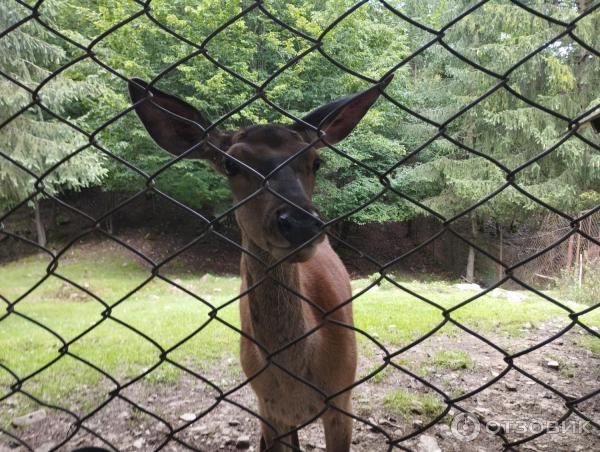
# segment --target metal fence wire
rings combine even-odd
[[[599,421],[582,412],[580,405],[599,395],[600,387],[580,397],[574,397],[538,378],[516,363],[516,359],[546,346],[577,326],[596,339],[600,334],[580,319],[599,307],[600,302],[578,312],[514,276],[515,270],[577,235],[600,247],[600,242],[580,227],[585,220],[600,210],[600,205],[577,218],[560,211],[523,189],[514,181],[519,173],[553,152],[567,140],[581,140],[599,152],[600,148],[580,134],[580,126],[598,107],[573,118],[559,114],[527,98],[511,86],[511,73],[562,38],[569,37],[597,58],[600,52],[577,36],[578,22],[599,8],[600,4],[590,7],[569,23],[545,15],[518,1],[510,2],[529,14],[539,17],[559,27],[561,31],[521,59],[504,73],[497,73],[478,64],[449,46],[444,40],[446,31],[488,2],[479,1],[439,29],[433,29],[401,13],[385,1],[379,1],[388,12],[431,35],[428,42],[391,68],[382,80],[434,45],[442,46],[465,64],[494,78],[497,82],[483,94],[462,108],[442,124],[427,119],[384,92],[381,96],[400,110],[436,128],[437,132],[421,146],[411,151],[386,172],[376,171],[356,159],[351,160],[381,182],[381,190],[370,202],[391,192],[421,207],[439,219],[442,225],[441,230],[409,252],[383,264],[336,235],[330,227],[364,207],[358,204],[353,211],[325,223],[323,227],[333,242],[345,245],[378,267],[378,273],[369,286],[344,302],[349,304],[371,287],[386,281],[405,291],[388,273],[391,267],[422,249],[445,233],[454,235],[502,267],[505,275],[492,286],[448,309],[420,294],[415,294],[420,300],[439,311],[440,323],[425,335],[398,350],[390,350],[373,335],[359,328],[347,326],[374,343],[381,352],[381,366],[344,389],[348,392],[390,366],[422,384],[443,399],[446,407],[435,418],[406,434],[394,436],[372,421],[356,414],[346,413],[385,439],[386,450],[410,450],[405,443],[441,422],[450,411],[465,412],[461,402],[474,397],[513,371],[540,385],[564,402],[564,412],[557,423],[577,418],[600,430]],[[250,252],[214,227],[240,206],[235,205],[214,219],[206,218],[156,188],[155,179],[180,159],[175,158],[154,174],[147,174],[96,142],[98,134],[132,110],[133,105],[115,115],[99,128],[89,133],[45,105],[41,90],[66,69],[82,60],[92,61],[127,84],[129,80],[95,56],[95,47],[111,34],[143,15],[165,32],[195,49],[191,54],[171,64],[154,78],[151,85],[194,56],[200,56],[253,89],[255,94],[246,102],[219,119],[219,124],[259,98],[292,121],[297,118],[270,100],[265,93],[266,86],[309,53],[318,52],[333,65],[343,71],[372,84],[379,82],[348,68],[322,49],[322,45],[328,33],[368,1],[360,1],[334,20],[316,39],[301,33],[276,16],[260,0],[252,3],[219,27],[200,44],[187,39],[153,16],[152,1],[134,0],[140,6],[137,12],[111,27],[85,47],[48,24],[41,10],[44,0],[31,4],[21,0],[9,0],[28,10],[29,14],[0,33],[0,39],[32,21],[58,38],[83,51],[83,55],[56,69],[34,89],[5,73],[0,73],[2,77],[30,94],[30,102],[0,124],[0,131],[27,111],[37,108],[86,137],[87,143],[65,157],[42,174],[35,174],[4,149],[0,150],[0,156],[35,179],[35,191],[0,217],[0,224],[20,208],[42,195],[90,221],[91,226],[57,253],[9,230],[1,231],[5,236],[37,247],[51,258],[46,275],[21,296],[12,300],[0,295],[4,308],[0,316],[0,327],[10,317],[18,317],[47,331],[62,343],[54,359],[27,375],[19,375],[0,361],[0,368],[14,379],[7,393],[0,394],[0,402],[19,394],[72,419],[72,425],[65,438],[51,449],[69,448],[69,442],[77,433],[86,432],[109,449],[118,450],[123,445],[85,424],[114,400],[119,399],[163,424],[166,431],[156,450],[172,445],[193,450],[201,450],[181,437],[181,432],[200,420],[219,404],[231,404],[255,418],[261,418],[253,406],[245,406],[234,400],[233,395],[248,384],[253,377],[228,390],[171,357],[191,336],[166,350],[144,333],[113,315],[115,307],[125,302],[145,285],[140,285],[114,304],[108,303],[80,282],[58,273],[60,259],[78,239],[91,232],[100,232],[149,263],[152,269],[147,281],[158,279],[175,286],[210,308],[208,321],[200,320],[195,335],[212,323],[220,323],[240,335],[245,334],[221,316],[223,307],[239,301],[240,295],[217,307],[161,273],[164,264],[177,257],[193,244],[180,249],[162,261],[156,262],[104,228],[104,221],[145,193],[152,193],[178,205],[203,224],[203,235],[227,242],[243,253]],[[456,216],[446,218],[392,186],[388,178],[390,172],[423,150],[438,138],[447,139],[465,151],[488,160],[505,174],[505,184]],[[448,125],[498,90],[505,90],[522,101],[563,121],[568,125],[563,136],[532,159],[511,170],[483,152],[461,143],[447,134]],[[511,265],[501,261],[458,232],[455,223],[508,187],[512,187],[528,198],[569,222],[570,226],[558,240],[536,253]],[[456,319],[456,312],[508,281],[513,281],[562,310],[569,323],[556,334],[517,353],[512,353]],[[454,398],[435,384],[409,370],[394,359],[431,337],[445,325],[453,325],[501,354],[506,365],[504,369],[477,388]],[[61,165],[86,149],[95,149],[126,166],[145,179],[146,188],[98,217],[93,217],[76,209],[45,189],[45,179]],[[310,43],[309,48],[289,61],[263,83],[256,84],[210,55],[207,44],[239,19],[251,12],[263,14],[292,34]],[[199,382],[214,389],[217,395],[212,405],[194,419],[177,427],[141,404],[124,395],[124,390],[147,376],[163,363],[171,364]],[[112,320],[150,343],[157,351],[156,363],[123,384],[93,363],[73,352],[71,346],[100,325]],[[43,322],[20,311],[18,304],[50,277],[56,277],[86,294],[104,307],[101,317],[90,327],[68,341]],[[101,403],[83,416],[64,407],[50,404],[26,390],[26,383],[67,356],[95,370],[114,384],[114,388]],[[548,433],[548,427],[518,440],[510,439],[502,428],[496,428],[495,433],[504,450],[513,450]],[[1,428],[0,433],[9,437],[14,446],[34,450],[15,430]],[[286,349],[314,332],[309,331],[269,357],[269,361]],[[343,151],[328,145],[332,151],[350,159]],[[325,401],[328,408],[338,410],[328,397]],[[268,189],[269,174],[263,181],[263,189]],[[290,373],[295,378],[310,386],[310,382]],[[286,443],[293,450],[300,450],[297,445]],[[486,425],[485,419],[478,417],[480,424]],[[309,421],[296,429],[307,427]]]

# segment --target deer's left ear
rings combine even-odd
[[[129,83],[129,91],[136,113],[151,136],[159,146],[174,155],[179,155],[193,148],[187,155],[187,158],[193,158],[206,159],[218,168],[219,163],[222,159],[222,154],[207,143],[210,143],[223,151],[227,150],[231,141],[231,133],[214,130],[208,133],[203,132],[209,127],[210,123],[197,109],[183,100],[152,87],[142,80],[133,78]]]
[[[321,129],[325,134],[324,139],[331,144],[336,144],[350,134],[378,98],[384,88],[390,83],[393,78],[394,74],[392,73],[375,86],[362,92],[351,95],[322,106],[302,118],[304,122]],[[310,141],[314,141],[317,136],[314,130],[299,122],[290,127],[295,131],[305,135]],[[318,148],[325,146],[325,144],[321,141],[314,146]]]

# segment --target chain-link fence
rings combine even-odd
[[[136,0],[138,11],[108,28],[86,47],[49,24],[40,12],[45,0],[30,3],[20,0],[11,0],[30,13],[0,33],[0,40],[26,24],[34,22],[53,36],[83,51],[81,56],[57,68],[33,89],[5,72],[0,77],[30,94],[30,101],[0,123],[0,132],[26,112],[37,109],[82,135],[87,142],[38,175],[12,155],[10,149],[0,149],[0,157],[35,179],[35,189],[2,215],[0,223],[6,222],[16,211],[42,195],[89,221],[91,226],[56,252],[5,228],[2,237],[32,245],[51,258],[45,275],[23,294],[12,300],[0,294],[5,308],[0,318],[0,327],[15,316],[46,331],[62,344],[54,358],[23,376],[0,361],[0,369],[12,378],[8,391],[0,394],[0,402],[19,395],[66,416],[72,424],[67,434],[49,448],[64,451],[72,447],[71,439],[85,431],[90,441],[120,451],[124,439],[111,437],[87,424],[115,399],[156,420],[163,428],[161,441],[151,448],[177,447],[203,451],[203,445],[181,437],[181,433],[193,428],[220,405],[228,404],[271,427],[276,444],[285,444],[292,450],[303,450],[292,433],[302,430],[326,413],[339,413],[366,427],[381,438],[387,450],[409,450],[408,442],[433,428],[451,414],[467,412],[463,403],[476,397],[514,371],[544,389],[564,405],[558,424],[578,419],[592,429],[600,429],[600,421],[579,407],[600,395],[597,376],[591,376],[596,388],[576,397],[538,377],[516,360],[535,352],[578,327],[596,341],[600,334],[581,319],[600,306],[597,302],[578,311],[515,276],[517,270],[552,249],[581,237],[591,245],[600,246],[599,238],[583,227],[600,209],[600,205],[576,217],[563,212],[525,190],[516,181],[520,173],[552,153],[568,140],[580,140],[599,153],[598,147],[580,132],[597,111],[598,106],[569,118],[529,99],[511,84],[511,73],[567,36],[587,51],[590,57],[600,58],[599,51],[577,35],[578,24],[599,9],[600,4],[590,6],[568,22],[544,15],[524,2],[512,1],[512,5],[561,29],[503,73],[496,73],[455,50],[445,42],[445,36],[457,23],[478,11],[487,1],[477,2],[437,30],[405,15],[386,1],[377,2],[386,12],[428,34],[431,38],[376,81],[349,68],[323,50],[322,45],[330,32],[369,1],[360,1],[332,21],[316,39],[292,27],[259,1],[245,5],[238,14],[221,23],[202,43],[190,41],[153,15],[152,1]],[[227,142],[211,139],[218,127],[258,98],[294,123],[307,123],[268,98],[264,88],[311,53],[320,53],[330,64],[374,86],[371,92],[381,96],[381,101],[392,103],[399,111],[433,126],[438,132],[384,171],[377,171],[328,142],[320,121],[306,126],[315,135],[311,142],[264,174],[247,165],[260,181],[259,188],[215,218],[205,217],[157,188],[155,179],[208,141],[218,161],[226,156]],[[311,151],[311,145],[320,145],[359,166],[382,184],[380,190],[368,202],[319,225],[334,245],[348,248],[379,269],[368,285],[329,310],[283,283],[278,269],[288,256],[267,264],[257,252],[221,233],[216,226],[225,218],[267,193],[306,213],[305,208],[272,187],[271,182]],[[410,291],[389,275],[390,268],[433,243],[442,234],[451,234],[503,269],[503,276],[492,285],[448,309],[423,294],[410,293],[439,312],[439,323],[424,335],[395,351],[389,348],[373,334],[337,319],[337,314],[374,287],[387,282],[399,290]],[[201,140],[178,151],[180,155],[150,175],[97,143],[98,134],[146,101],[155,102],[160,93],[151,87],[192,57],[199,57],[250,87],[253,96],[214,123],[203,123],[203,118],[192,121],[203,130]],[[164,266],[190,248],[194,242],[157,262],[104,228],[108,217],[126,208],[144,193],[152,193],[182,208],[202,225],[201,237],[222,241],[238,249],[248,259],[263,263],[261,279],[247,282],[242,294],[217,306],[160,272]],[[454,217],[446,217],[390,184],[390,175],[438,139],[446,139],[466,152],[485,159],[503,172],[505,183]],[[451,136],[448,131],[451,124],[500,89],[565,123],[565,134],[534,157],[512,168]],[[432,46],[441,46],[466,65],[496,80],[492,87],[441,123],[431,121],[386,93],[384,82],[394,73]],[[556,241],[509,265],[457,231],[453,225],[510,187],[569,223]],[[507,282],[515,282],[561,311],[567,322],[560,330],[513,353],[506,344],[498,344],[458,319],[456,313]],[[441,229],[412,250],[387,262],[380,262],[333,232],[332,227],[390,192],[419,207],[440,221]],[[502,355],[505,366],[477,387],[456,396],[405,366],[399,358],[449,325]],[[138,90],[138,100],[90,133],[46,105],[41,90],[69,67],[87,59]],[[294,36],[307,41],[307,49],[284,64],[260,85],[210,55],[206,44],[250,12],[262,14]],[[90,148],[122,164],[145,180],[145,188],[97,217],[81,211],[45,189],[45,182],[59,167]],[[377,367],[334,393],[325,394],[319,385],[282,365],[280,357],[333,324],[343,334],[350,331],[375,345],[379,354]],[[427,388],[443,401],[443,408],[430,419],[407,432],[395,432],[382,427],[382,423],[341,408],[335,401],[390,368]],[[64,276],[58,270],[61,259],[79,239],[91,231],[106,236],[144,261],[151,269],[146,281],[112,304],[75,279]],[[209,308],[208,319],[199,319],[196,331],[171,347],[165,349],[145,333],[114,315],[114,310],[155,278],[171,285]],[[224,309],[267,282],[307,304],[320,318],[313,328],[286,339],[283,347],[267,351],[260,341],[221,316]],[[149,86],[127,78],[97,57],[95,47],[110,35],[143,16],[171,37],[195,49],[183,58],[173,61],[153,78]],[[182,345],[214,323],[220,323],[263,352],[266,363],[229,390],[172,356]],[[212,388],[216,395],[209,407],[179,425],[173,425],[142,402],[126,397],[126,390],[147,377],[165,362],[177,368],[200,385]],[[105,323],[113,321],[150,343],[158,354],[155,363],[123,383],[100,367],[72,351],[74,344]],[[103,306],[102,317],[69,341],[42,321],[20,310],[20,304],[49,278],[58,278]],[[311,410],[289,431],[280,431],[252,405],[243,405],[234,396],[273,367],[322,401],[322,409]],[[112,381],[113,388],[102,401],[82,415],[28,392],[27,383],[58,364],[67,356]],[[476,420],[496,436],[500,445],[509,451],[551,433],[549,426],[516,439],[499,426],[493,427],[482,415]],[[20,431],[5,425],[0,430],[15,448],[34,449],[21,435]],[[182,113],[158,104],[161,114],[181,119]],[[337,112],[353,99],[337,106]]]

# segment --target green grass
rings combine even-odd
[[[590,336],[584,336],[579,339],[579,344],[583,347],[591,351],[596,354],[600,355],[600,339]]]
[[[410,392],[402,389],[397,389],[387,394],[383,400],[385,406],[396,415],[400,415],[406,419],[410,419],[413,415],[418,413],[426,418],[431,419],[440,414],[445,405],[441,399],[431,394],[419,394],[414,392]]]
[[[69,342],[98,322],[98,326],[69,345],[69,353],[94,364],[123,383],[158,362],[161,348],[167,350],[196,331],[208,319],[210,309],[197,299],[157,278],[148,281],[149,269],[123,253],[108,251],[98,256],[90,256],[77,249],[62,258],[56,273],[74,280],[113,306],[112,314],[117,320],[102,318],[106,307],[53,275],[16,305],[15,312],[0,322],[0,363],[14,371],[21,379],[57,357],[64,341]],[[439,310],[388,283],[375,290],[370,290],[353,302],[356,326],[372,334],[393,351],[436,327],[444,319]],[[115,385],[100,373],[67,354],[46,370],[25,382],[23,389],[49,402],[68,401],[74,409],[83,409],[93,396],[103,397]],[[534,324],[563,314],[560,309],[536,296],[528,295],[524,302],[514,303],[489,296],[478,299],[451,315],[476,331],[518,336],[524,323]],[[232,358],[236,363],[239,350],[239,334],[214,319],[191,339],[168,355],[171,359],[200,371],[212,369],[217,361]],[[167,274],[170,279],[217,307],[238,294],[239,278],[196,274],[176,268]],[[49,260],[41,255],[22,259],[0,267],[0,294],[12,301],[18,299],[36,282],[45,276]],[[450,283],[439,282],[400,281],[405,287],[426,297],[448,309],[476,293],[457,289]],[[468,356],[446,352],[435,356],[429,365],[445,367],[470,366]],[[182,371],[170,364],[163,364],[145,379],[150,383],[176,380]],[[239,327],[237,302],[219,310],[219,319]],[[15,379],[0,367],[0,394],[4,394]],[[359,335],[362,356],[374,355],[375,348],[366,337]],[[591,312],[581,319],[591,326],[600,326],[600,312]],[[369,284],[367,279],[352,281],[355,292]],[[439,332],[450,335],[457,333],[457,328],[447,324]],[[61,337],[55,336],[26,318],[45,324]],[[597,340],[581,344],[598,353]],[[118,301],[140,285],[139,290],[122,303]],[[152,338],[156,345],[143,338],[142,333]],[[138,331],[133,331],[119,322],[126,323]]]
[[[423,364],[428,367],[432,367],[438,369],[458,370],[473,369],[476,365],[471,357],[467,352],[460,350],[442,350],[437,352],[430,358],[426,360]]]
[[[160,361],[160,347],[166,350],[191,334],[208,319],[209,308],[188,294],[157,278],[153,279],[127,300],[112,309],[112,314],[118,321],[101,318],[105,307],[84,293],[55,277],[51,277],[17,304],[15,311],[47,326],[61,337],[55,336],[22,316],[11,315],[0,322],[0,363],[14,371],[22,378],[59,356],[58,352],[64,341],[69,342],[98,322],[98,326],[69,346],[69,352],[97,366],[123,382]],[[98,371],[68,355],[61,358],[44,372],[27,381],[22,388],[49,402],[69,400],[75,408],[86,409],[78,402],[94,404],[95,396],[100,398],[116,386]],[[148,278],[148,269],[122,257],[105,257],[95,260],[83,256],[74,259],[69,256],[58,269],[58,273],[73,279],[110,303],[114,303]],[[198,370],[208,370],[216,360],[237,356],[239,348],[239,334],[217,322],[213,321],[195,336],[169,355],[170,359]],[[47,259],[38,256],[28,258],[0,267],[0,293],[10,300],[15,300],[46,273]],[[236,277],[194,276],[183,273],[171,276],[174,281],[218,306],[238,293],[240,280]],[[176,380],[183,371],[165,362],[145,379],[150,383]],[[219,318],[239,326],[237,305],[233,304],[220,311]],[[4,394],[15,378],[0,368],[0,393]],[[81,397],[82,382],[93,389]],[[140,333],[150,336],[158,345],[146,341]],[[138,333],[122,325],[119,321],[130,324]],[[28,408],[26,403],[22,405],[23,412]]]
[[[444,350],[436,352],[433,356],[418,363],[418,374],[424,376],[428,375],[432,369],[443,369],[457,371],[461,371],[470,370],[475,368],[475,363],[471,357],[467,352],[460,350]],[[393,374],[394,370],[393,366],[389,365],[371,377],[369,381],[376,384],[385,381],[389,375]],[[377,364],[365,369],[358,377],[363,378],[379,369],[380,364]],[[396,358],[392,361],[399,365],[411,367],[409,360],[406,358]]]
[[[372,377],[371,377],[370,381],[374,383],[379,383],[383,382],[388,375],[392,372],[393,368],[390,364],[388,366],[384,368],[378,372]],[[379,369],[380,366],[373,366],[372,368],[368,369],[364,376],[362,375],[361,374],[361,378]]]
[[[444,319],[438,309],[388,283],[366,293],[354,302],[355,324],[385,342],[392,344],[405,344],[435,327]],[[452,313],[452,317],[474,330],[486,332],[492,331],[511,336],[522,336],[524,333],[522,328],[525,323],[535,324],[560,316],[566,317],[565,312],[553,304],[534,294],[522,291],[526,296],[522,302],[517,303],[494,297],[488,294],[475,300]],[[403,287],[424,297],[445,308],[451,308],[477,294],[477,291],[456,289],[452,283],[441,281],[434,282],[400,281]],[[589,325],[598,325],[600,321],[600,312],[593,311],[581,319]],[[370,282],[366,279],[352,281],[355,292],[366,287]],[[442,332],[450,335],[457,334],[457,328],[448,323],[442,328]]]

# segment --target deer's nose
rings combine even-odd
[[[298,209],[291,207],[286,207],[278,211],[277,215],[278,227],[281,234],[285,239],[289,241],[292,246],[296,247],[304,243],[320,233],[322,222],[316,213],[312,214],[308,214]]]

